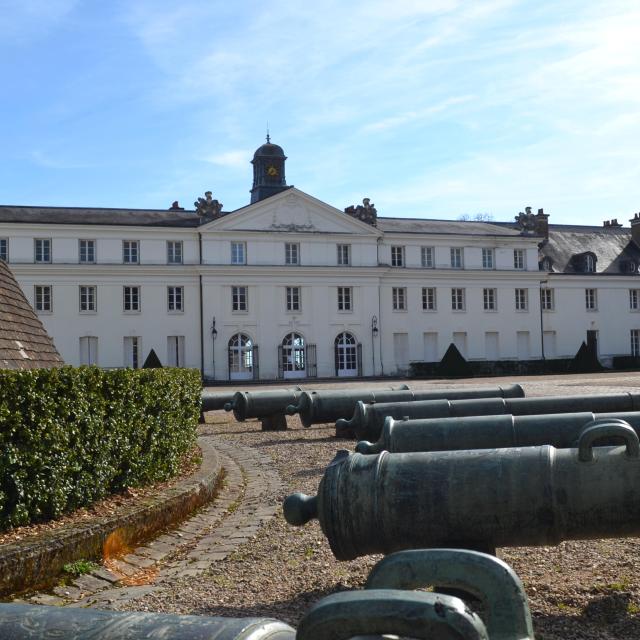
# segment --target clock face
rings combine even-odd
[[[278,170],[275,166],[271,165],[267,167],[266,172],[268,176],[274,177],[278,175]]]

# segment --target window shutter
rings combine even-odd
[[[357,343],[357,373],[358,377],[362,377],[363,375],[362,356],[362,345],[361,343]]]
[[[253,380],[259,380],[259,349],[258,345],[253,345]]]
[[[283,378],[284,376],[283,365],[283,346],[281,343],[277,348],[278,375],[278,378]]]
[[[308,377],[313,378],[317,377],[317,371],[316,348],[316,344],[309,344],[306,348],[306,356]]]

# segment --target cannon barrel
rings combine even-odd
[[[460,549],[421,549],[391,554],[376,564],[370,573],[364,591],[342,592],[323,598],[302,617],[296,634],[293,628],[276,620],[265,618],[228,618],[111,611],[16,604],[0,604],[0,637],[15,640],[31,640],[49,638],[108,640],[155,638],[172,638],[180,640],[295,640],[339,640],[357,637],[389,634],[422,638],[454,638],[461,640],[533,640],[533,632],[528,602],[520,579],[507,564],[491,555]],[[484,611],[482,620],[462,601],[470,596],[479,600]],[[444,589],[455,589],[460,598],[445,594]],[[427,593],[414,590],[434,586],[434,592]]]
[[[201,410],[204,412],[219,410],[223,409],[227,403],[231,402],[235,392],[231,391],[227,392],[217,392],[203,391],[201,395]]]
[[[473,416],[468,417],[413,420],[395,420],[390,417],[386,419],[378,442],[359,441],[355,451],[365,454],[373,454],[385,451],[397,453],[538,446],[546,444],[559,448],[568,448],[574,446],[582,430],[591,422],[606,420],[625,420],[640,436],[640,412],[623,412],[601,413],[582,412],[572,413],[515,416],[511,415]]]
[[[15,640],[39,640],[43,638],[63,638],[67,640],[81,640],[87,638],[94,640],[141,640],[149,638],[173,638],[177,640],[295,640],[295,630],[282,622],[266,618],[230,618],[133,612],[119,612],[90,609],[53,607],[34,605],[0,604],[0,638]]]
[[[296,402],[302,392],[302,388],[298,386],[290,388],[276,389],[271,390],[238,392],[234,393],[231,400],[224,405],[225,411],[233,411],[234,417],[239,421],[244,421],[248,418],[258,418],[280,414],[285,414],[287,405]]]
[[[640,411],[640,394],[625,392],[614,394],[561,396],[530,398],[517,397],[466,399],[453,399],[412,402],[390,402],[371,405],[356,403],[352,420],[337,420],[336,429],[338,433],[350,432],[355,434],[358,439],[373,441],[379,439],[386,416],[398,419],[422,419],[506,414],[517,415],[549,414],[588,411],[600,413]]]
[[[366,455],[341,451],[326,469],[315,498],[296,493],[284,501],[284,516],[290,524],[301,525],[314,517],[318,518],[336,558],[347,561],[363,555],[409,549],[446,546],[486,551],[505,546],[553,545],[565,540],[633,536],[640,535],[640,444],[635,430],[617,421],[608,421],[584,429],[580,435],[577,448],[559,449],[549,446],[496,449]],[[625,446],[593,448],[595,439],[624,437]]]
[[[399,388],[381,389],[359,389],[318,391],[302,393],[297,403],[287,407],[287,413],[291,415],[299,413],[302,423],[306,427],[316,424],[331,422],[353,415],[356,404],[359,400],[365,403],[412,403],[416,401],[458,398],[522,397],[525,393],[520,385],[516,384],[502,387],[446,389],[411,390],[405,385]]]

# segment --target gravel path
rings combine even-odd
[[[271,616],[295,625],[311,604],[331,592],[362,587],[369,570],[379,557],[368,557],[349,562],[336,561],[316,520],[300,529],[287,525],[279,509],[276,516],[258,529],[251,539],[194,577],[185,576],[161,582],[145,596],[114,604],[115,608],[230,616]],[[568,542],[555,547],[500,549],[498,554],[509,563],[523,580],[529,600],[537,639],[564,640],[569,638],[640,639],[640,539]],[[332,424],[303,430],[298,420],[289,418],[289,430],[285,432],[262,432],[258,422],[235,423],[225,412],[208,413],[208,423],[201,428],[204,434],[231,446],[251,447],[272,460],[284,484],[265,486],[260,498],[265,505],[278,505],[293,490],[315,494],[325,468],[339,448],[353,448],[353,441],[336,441]],[[602,393],[620,391],[640,391],[640,374],[606,374],[600,375],[542,377],[519,380],[529,396]],[[411,381],[412,387],[457,386],[462,384]],[[485,379],[468,382],[474,385],[501,384],[510,380]]]

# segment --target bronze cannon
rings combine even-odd
[[[236,392],[230,401],[223,406],[226,412],[232,411],[236,420],[242,422],[249,418],[257,418],[261,420],[263,430],[281,430],[287,428],[285,412],[288,405],[297,400],[302,392],[302,387],[296,386],[291,388],[274,389],[257,391]]]
[[[412,391],[405,384],[400,388],[392,389],[369,389],[325,390],[301,393],[296,403],[288,406],[286,411],[290,415],[299,414],[303,425],[309,427],[314,424],[329,423],[353,414],[356,404],[360,401],[366,403],[413,403],[417,401],[447,399],[508,397],[521,397],[525,395],[521,385],[515,385],[479,388],[435,389]]]
[[[317,517],[337,559],[346,560],[369,554],[386,553],[406,549],[448,546],[494,552],[496,547],[511,546],[554,545],[564,540],[634,536],[640,535],[640,446],[636,432],[630,426],[617,421],[609,421],[583,429],[576,448],[558,449],[549,445],[515,448],[365,455],[341,451],[326,469],[315,498],[296,493],[284,501],[284,516],[290,524],[301,525]],[[625,446],[593,447],[598,438],[623,437]]]
[[[301,620],[297,631],[282,622],[267,618],[228,618],[150,613],[105,611],[89,609],[13,604],[0,604],[0,637],[12,640],[34,640],[44,638],[111,640],[155,638],[172,638],[176,640],[342,640],[358,636],[379,637],[385,634],[423,639],[494,640],[534,640],[528,603],[518,576],[506,563],[492,556],[471,551],[450,549],[433,549],[401,552],[386,557],[372,569],[364,590],[337,593],[324,598],[311,607]],[[484,612],[482,619],[460,598],[441,592],[453,588],[465,599],[472,597],[480,601]],[[434,592],[413,591],[426,586],[434,586]]]
[[[336,431],[338,435],[353,434],[359,439],[373,441],[378,440],[386,417],[416,419],[440,418],[506,414],[519,415],[562,413],[589,411],[599,413],[640,411],[640,393],[626,393],[591,395],[557,396],[534,398],[512,397],[499,397],[472,399],[447,399],[406,403],[402,402],[394,402],[371,404],[357,403],[351,420],[342,419],[336,421]]]
[[[395,420],[389,417],[385,421],[380,437],[376,442],[360,441],[356,446],[356,451],[365,454],[373,454],[385,451],[396,453],[516,447],[538,446],[546,444],[559,448],[574,447],[582,430],[590,424],[602,421],[624,421],[640,434],[640,412],[600,413],[581,412],[573,413],[516,416],[510,415],[476,416],[457,418],[443,418],[416,420]]]

